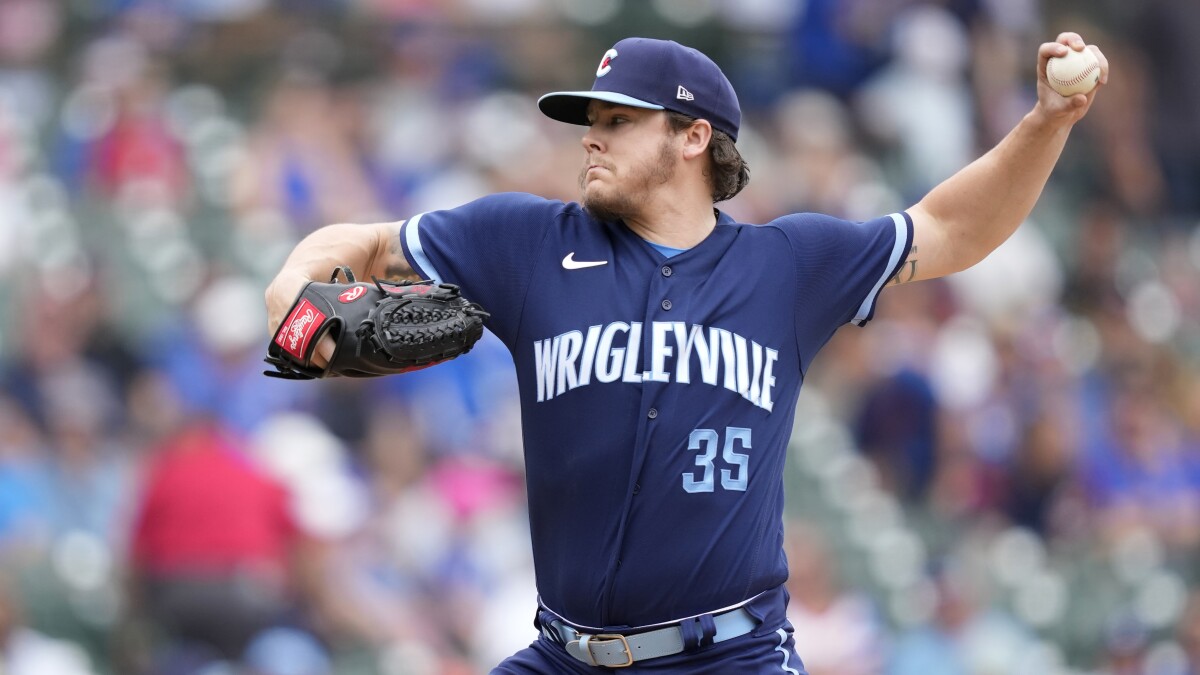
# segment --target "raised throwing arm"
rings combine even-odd
[[[1038,101],[1035,106],[1007,136],[988,152],[937,186],[908,211],[914,223],[913,250],[894,278],[893,284],[939,277],[963,270],[979,262],[1008,238],[1029,215],[1061,153],[1073,125],[1087,113],[1099,89],[1108,79],[1108,61],[1096,46],[1086,44],[1078,34],[1065,31],[1055,41],[1042,44],[1038,49],[1037,82]],[[1045,68],[1050,58],[1066,54],[1068,49],[1093,49],[1101,68],[1100,84],[1089,93],[1064,97],[1049,87]]]

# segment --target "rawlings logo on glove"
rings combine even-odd
[[[370,377],[407,372],[431,366],[467,353],[482,335],[484,319],[490,316],[480,306],[463,298],[457,286],[450,284],[433,285],[430,281],[394,283],[373,279],[373,284],[357,283],[348,267],[338,267],[329,283],[311,282],[303,289],[269,344],[265,361],[276,369],[263,372],[269,376],[290,379],[313,379],[329,376]],[[327,334],[335,340],[335,350],[328,364],[323,368],[312,364],[317,344]],[[336,283],[340,271],[348,283]]]
[[[297,358],[302,358],[310,342],[315,328],[323,322],[325,315],[316,310],[312,303],[302,298],[284,323],[284,328],[277,335],[275,342]]]

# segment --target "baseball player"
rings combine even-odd
[[[279,325],[302,285],[346,264],[360,277],[425,278],[453,284],[491,313],[485,324],[511,349],[519,381],[541,637],[492,671],[511,674],[595,673],[628,666],[635,673],[804,673],[785,614],[782,474],[798,393],[811,359],[841,325],[868,323],[884,285],[939,277],[972,266],[1007,238],[1030,213],[1074,124],[1088,111],[1096,92],[1063,98],[1046,85],[1046,61],[1071,49],[1095,50],[1107,79],[1107,60],[1075,33],[1064,33],[1038,49],[1038,101],[1030,113],[995,148],[941,184],[911,208],[861,223],[815,214],[790,214],[763,225],[740,224],[713,205],[738,193],[749,177],[735,146],[742,114],[733,88],[716,64],[700,52],[673,42],[638,38],[623,39],[602,55],[591,90],[546,94],[539,108],[553,119],[583,126],[582,202],[564,203],[525,194],[495,194],[456,208],[419,214],[399,223],[327,226],[300,242],[266,293],[272,329]]]

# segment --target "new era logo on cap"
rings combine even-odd
[[[677,89],[677,93],[676,98],[680,100],[690,101],[694,101],[694,95],[681,85],[679,85]]]

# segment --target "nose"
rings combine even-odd
[[[589,153],[602,151],[602,147],[600,142],[596,137],[594,133],[594,128],[589,126],[581,139],[581,144]]]

